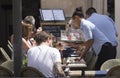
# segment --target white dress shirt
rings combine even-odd
[[[98,55],[101,49],[103,44],[107,42],[110,42],[106,36],[92,23],[84,19],[82,19],[81,23],[80,28],[84,33],[86,39],[88,40],[93,39],[94,41],[92,47],[97,55]]]

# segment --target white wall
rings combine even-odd
[[[56,8],[62,8],[64,10],[66,18],[67,17],[71,17],[73,12],[74,11],[76,7],[82,6],[83,7],[83,11],[86,11],[87,8],[91,6],[91,0],[41,0],[41,8],[49,8],[49,9],[53,8],[51,9]]]
[[[103,5],[103,0],[93,0],[93,5],[92,5],[95,9],[96,7],[97,12],[102,14],[103,12],[103,7],[104,3]]]
[[[96,7],[97,12],[103,14],[108,14],[107,11],[107,0],[92,0],[92,5],[95,9]]]
[[[119,34],[118,39],[119,45],[118,43],[117,54],[117,58],[120,58],[120,3],[119,5],[120,1],[120,0],[115,0],[115,21],[118,31]]]

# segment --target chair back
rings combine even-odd
[[[14,71],[14,67],[13,60],[8,60],[4,62],[1,64],[1,66],[6,68],[13,72]]]
[[[102,65],[100,69],[101,70],[107,70],[107,71],[113,67],[119,65],[120,65],[120,59],[111,59],[106,61],[102,64]]]
[[[84,60],[85,60],[87,64],[89,64],[92,58],[93,54],[93,52],[92,51],[88,51],[84,58]]]
[[[90,70],[94,70],[96,61],[97,61],[98,56],[92,51],[89,51],[84,58],[85,61],[87,65],[87,69]]]
[[[20,72],[20,77],[45,77],[42,73],[35,68],[33,67],[23,67]]]
[[[4,67],[0,66],[0,76],[1,78],[4,77],[13,77],[14,75],[10,70]]]
[[[8,40],[8,44],[13,50],[13,46],[12,43]]]
[[[5,50],[1,47],[0,48],[1,54],[3,55],[6,60],[10,60],[11,59]]]
[[[116,66],[115,66],[110,69],[107,73],[107,76],[110,77],[120,78],[120,65]]]

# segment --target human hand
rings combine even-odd
[[[81,55],[85,50],[85,46],[79,46],[77,49],[76,54]]]

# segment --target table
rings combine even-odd
[[[85,73],[84,77],[106,77],[107,71],[101,70],[87,70],[83,72]],[[80,70],[70,70],[69,73],[70,77],[73,77],[71,78],[76,77],[74,78],[79,77],[79,78],[84,76],[81,74],[84,73]]]
[[[62,45],[64,45],[64,47],[61,53],[65,53],[67,56],[65,56],[64,55],[62,57],[63,68],[65,68],[65,66],[70,69],[70,72],[69,73],[72,76],[72,75],[77,75],[78,76],[78,73],[79,75],[84,76],[84,72],[87,67],[87,65],[86,62],[83,59],[79,61],[78,59],[76,61],[75,58],[81,57],[79,55],[78,56],[76,52],[77,49],[74,48],[70,46],[69,46],[69,43],[82,43],[81,41],[80,42],[78,41],[78,42],[75,42],[73,41],[73,42],[71,41],[69,42],[67,41],[67,42],[66,41],[62,41],[63,44]],[[67,44],[68,43],[68,44]],[[66,53],[65,52],[66,52]]]
[[[78,74],[82,76],[84,76],[84,72],[87,67],[86,63],[83,59],[79,61],[75,62],[76,61],[70,61],[72,60],[76,57],[72,58],[74,57],[70,57],[65,59],[65,61],[68,61],[68,59],[69,59],[69,64],[68,62],[64,63],[63,66],[64,68],[65,66],[68,67],[70,70],[70,72],[69,72],[71,76],[74,75],[77,75],[78,77]],[[68,63],[68,64],[67,65],[67,63]],[[77,74],[75,74],[75,73],[76,73]]]
[[[73,71],[69,71],[69,74],[71,78],[76,77],[74,78],[78,77],[80,78],[81,75],[82,77],[82,71],[80,70],[71,70]]]
[[[85,73],[85,76],[89,77],[87,76],[92,77],[96,77],[94,76],[101,77],[106,76],[107,72],[106,70],[87,70],[83,73]]]

